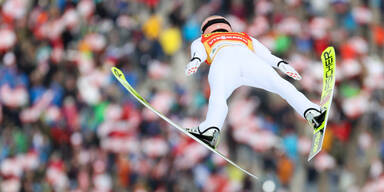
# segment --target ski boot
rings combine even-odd
[[[194,128],[186,128],[186,132],[187,130],[188,132],[214,149],[215,149],[219,142],[220,130],[216,127],[210,127],[205,130],[202,133],[199,128],[200,127],[196,127]]]
[[[325,119],[326,110],[325,109],[321,109],[321,111],[317,110],[313,108],[311,108],[307,110],[306,111],[304,114],[305,118],[309,123],[314,130],[316,130],[321,126]]]

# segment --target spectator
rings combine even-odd
[[[223,0],[201,1],[160,1],[156,0],[136,1],[115,0],[107,3],[97,0],[46,1],[4,0],[0,5],[0,153],[1,191],[202,191],[254,191],[258,189],[281,191],[382,191],[384,146],[382,126],[384,122],[384,55],[383,2],[356,0],[309,1]],[[184,127],[192,127],[204,116],[209,90],[206,75],[197,75],[198,83],[194,84],[182,76],[184,66],[187,62],[189,42],[200,35],[199,26],[202,18],[215,14],[225,14],[233,25],[233,30],[246,32],[258,39],[276,54],[287,59],[304,77],[296,86],[313,100],[319,99],[322,82],[322,68],[319,62],[319,55],[326,46],[333,45],[337,53],[337,86],[331,111],[323,152],[311,162],[307,163],[312,133],[304,120],[296,116],[284,101],[272,95],[241,87],[233,96],[225,136],[219,150],[260,177],[262,185],[229,166],[202,146],[172,128],[158,117],[138,104],[111,75],[109,67],[116,66],[122,69],[128,81],[160,111]],[[206,74],[208,68],[204,66],[199,73]]]

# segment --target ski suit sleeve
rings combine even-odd
[[[266,62],[270,65],[276,68],[278,67],[278,63],[281,62],[286,62],[282,59],[273,55],[269,49],[267,48],[261,43],[257,40],[255,38],[251,37],[254,50],[255,54]]]
[[[204,46],[201,41],[201,38],[199,38],[192,42],[191,47],[191,59],[190,61],[198,60],[200,64],[206,60],[207,59],[207,55]]]

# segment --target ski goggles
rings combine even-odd
[[[210,26],[217,23],[224,23],[230,26],[231,27],[230,23],[225,19],[221,18],[217,18],[219,19],[213,19],[207,22],[201,29],[201,33],[205,33],[203,32]],[[224,30],[223,28],[222,30]]]

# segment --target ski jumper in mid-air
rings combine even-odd
[[[197,70],[201,63],[206,62],[210,67],[208,77],[210,89],[210,94],[207,114],[205,120],[197,127],[185,129],[198,138],[215,149],[219,141],[220,131],[223,125],[228,112],[227,100],[234,90],[239,87],[244,85],[262,89],[279,95],[303,117],[308,120],[312,127],[316,128],[320,126],[324,120],[325,112],[320,106],[312,102],[300,92],[290,83],[281,77],[273,68],[277,68],[282,72],[296,80],[302,79],[298,72],[285,61],[280,58],[275,56],[264,46],[258,41],[245,33],[232,32],[231,26],[226,18],[219,16],[211,16],[203,21],[201,28],[202,36],[194,41],[191,45],[191,59],[186,68],[185,72],[187,76],[194,74]]]

